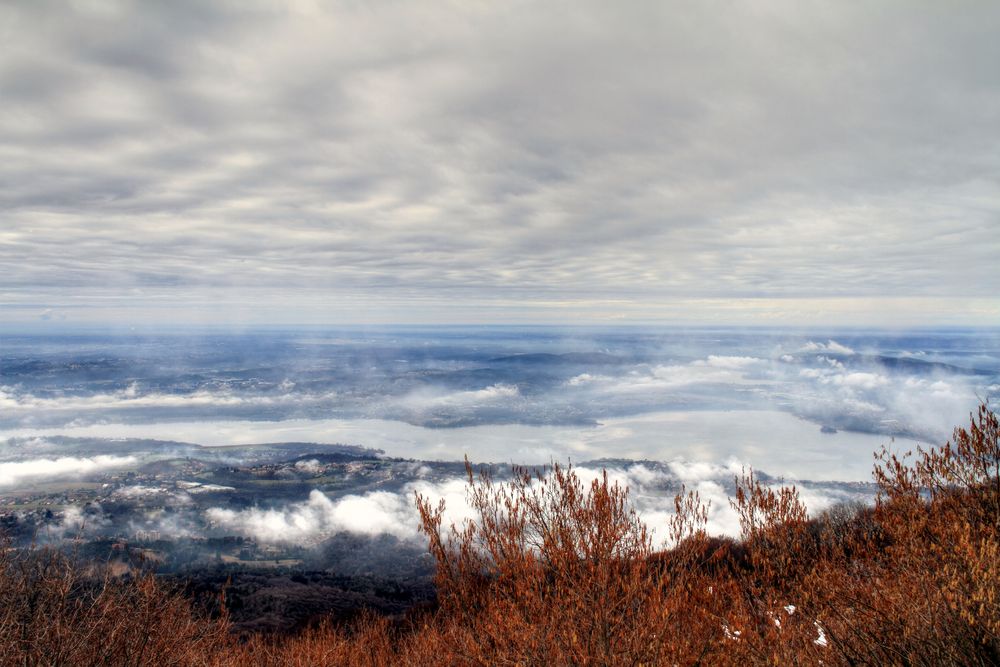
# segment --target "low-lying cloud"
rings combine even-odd
[[[65,457],[0,463],[0,486],[7,487],[53,478],[76,478],[95,472],[109,469],[130,467],[138,461],[134,456],[99,455],[85,458]]]
[[[254,508],[242,510],[215,507],[205,511],[211,526],[269,543],[292,543],[315,544],[341,531],[370,536],[389,534],[403,540],[420,540],[414,494],[419,493],[435,503],[442,498],[446,504],[445,525],[458,524],[475,516],[468,500],[466,478],[434,482],[420,481],[411,483],[399,492],[382,491],[332,498],[318,490],[313,490],[305,501],[267,509]],[[641,518],[651,530],[656,544],[665,545],[668,524],[674,513],[674,496],[683,488],[697,492],[708,507],[707,529],[710,534],[737,536],[740,530],[737,515],[730,505],[734,478],[747,468],[736,460],[721,464],[677,460],[661,468],[641,464],[603,469],[594,467],[574,467],[575,472],[586,489],[606,472],[611,483],[629,489],[630,500]],[[835,485],[814,484],[798,485],[801,500],[813,515],[843,500],[872,499],[869,493],[845,490]]]
[[[313,490],[307,500],[277,508],[236,510],[224,508],[211,508],[206,511],[206,517],[211,525],[265,542],[276,543],[316,543],[329,536],[342,531],[372,536],[388,533],[402,539],[412,540],[418,537],[418,526],[414,492],[419,493],[437,500],[443,498],[449,506],[449,520],[461,521],[469,512],[465,497],[465,479],[461,478],[440,483],[420,482],[409,483],[401,492],[378,491],[360,495],[352,494],[333,499],[318,490]]]
[[[286,378],[280,385],[254,376],[242,383],[207,382],[193,390],[180,382],[174,392],[141,388],[137,381],[116,392],[33,391],[21,385],[0,386],[1,425],[33,428],[106,423],[223,419],[283,420],[304,418],[389,419],[420,426],[451,427],[497,424],[592,424],[605,419],[676,409],[780,409],[838,429],[890,435],[906,435],[934,443],[947,435],[987,389],[984,375],[911,355],[887,359],[858,351],[834,339],[791,343],[768,349],[756,343],[753,354],[705,354],[694,356],[653,355],[646,359],[613,358],[581,363],[510,367],[488,361],[451,361],[451,366],[411,365],[377,369],[337,368],[296,382]]]
[[[801,347],[800,351],[807,352],[827,352],[843,354],[854,354],[854,350],[847,346],[832,340],[825,342],[818,342],[810,340]]]
[[[255,407],[282,406],[292,406],[310,402],[331,401],[336,400],[336,392],[327,392],[317,395],[307,395],[291,393],[273,394],[239,394],[229,391],[215,391],[204,389],[183,393],[141,392],[134,383],[122,391],[84,395],[39,396],[19,391],[11,387],[0,386],[0,408],[10,411],[77,411],[100,410],[125,410],[143,408]]]

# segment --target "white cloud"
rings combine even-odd
[[[109,455],[101,455],[87,458],[65,457],[50,459],[37,459],[15,462],[0,462],[0,486],[10,487],[22,483],[29,483],[35,480],[50,478],[77,477],[102,470],[127,467],[136,463],[137,459],[133,456],[122,457]]]
[[[584,385],[591,382],[595,380],[595,376],[589,373],[583,373],[573,377],[566,381],[567,386],[577,386]]]
[[[782,0],[769,7],[643,3],[621,6],[584,0],[511,6],[488,3],[327,3],[307,13],[274,3],[71,4],[7,3],[0,9],[5,49],[0,66],[4,103],[0,115],[0,212],[0,279],[7,321],[100,319],[269,323],[307,318],[333,322],[379,319],[498,321],[700,318],[714,320],[859,322],[1000,321],[996,292],[995,184],[1000,167],[994,129],[998,100],[996,6],[985,2],[960,13],[936,6],[813,5]]]
[[[206,518],[221,528],[252,537],[263,542],[314,543],[341,531],[367,535],[390,534],[402,539],[420,540],[414,492],[424,495],[435,505],[440,498],[446,502],[445,526],[477,518],[468,502],[465,477],[436,482],[419,481],[408,484],[400,493],[378,491],[360,495],[349,495],[334,499],[314,489],[305,501],[271,509],[233,510],[225,508],[212,508],[206,511]],[[702,501],[709,506],[707,529],[710,534],[737,536],[739,532],[739,519],[729,503],[727,488],[731,488],[734,476],[744,470],[744,465],[734,459],[723,465],[677,460],[669,463],[669,472],[640,464],[622,468],[573,467],[585,490],[606,472],[609,482],[628,489],[630,501],[650,530],[657,545],[664,543],[670,518],[674,513],[674,497],[682,482],[688,490],[699,492]],[[856,495],[825,487],[798,485],[800,498],[810,512],[820,511],[839,501],[853,499]]]
[[[211,391],[202,389],[183,394],[141,393],[136,385],[132,385],[118,392],[92,394],[83,396],[65,395],[53,397],[41,397],[21,392],[10,386],[0,386],[0,407],[7,410],[34,411],[70,411],[154,408],[238,407],[243,406],[286,406],[314,402],[333,401],[336,397],[335,391],[316,395],[286,393],[277,395],[240,395],[227,391]]]
[[[471,407],[487,405],[494,403],[503,403],[511,399],[516,399],[521,397],[520,391],[516,385],[497,383],[482,389],[441,393],[439,390],[427,389],[413,394],[403,399],[403,403],[417,409],[422,409],[438,407]]]
[[[764,360],[755,357],[737,356],[729,356],[709,355],[707,359],[703,362],[695,362],[697,365],[702,363],[712,367],[728,369],[743,369],[764,363]]]
[[[833,340],[828,340],[826,343],[811,341],[802,346],[801,351],[810,352],[825,352],[850,355],[856,352],[849,347],[841,344]]]
[[[465,479],[457,479],[439,484],[420,481],[409,484],[404,491],[397,493],[382,491],[371,492],[363,495],[347,495],[333,500],[319,490],[313,490],[306,501],[290,504],[281,508],[236,510],[217,508],[206,509],[206,519],[224,528],[247,535],[264,542],[285,542],[314,543],[341,531],[369,535],[390,534],[403,539],[417,539],[418,535],[414,491],[436,499],[445,498],[449,505],[449,521],[460,521],[469,514],[465,499]]]
[[[835,375],[828,379],[820,380],[825,382],[827,381],[837,385],[867,389],[873,389],[886,386],[891,382],[888,378],[880,374],[865,372],[851,372],[849,373],[839,374]]]
[[[296,462],[295,468],[300,471],[313,474],[317,474],[320,470],[320,462],[316,459],[312,459],[308,460],[301,460]]]
[[[753,366],[757,362],[748,358],[710,357],[705,360],[697,360],[688,364],[658,365],[633,371],[627,374],[618,376],[609,376],[582,374],[569,379],[566,384],[572,387],[585,387],[607,392],[613,394],[617,393],[636,394],[700,384],[742,384],[745,380],[743,370]]]
[[[164,495],[170,492],[165,488],[142,485],[131,485],[116,490],[115,494],[127,498],[134,498],[148,496]]]
[[[186,489],[186,492],[190,494],[195,494],[217,492],[229,492],[236,491],[236,488],[231,486],[211,484],[198,484],[200,485]]]

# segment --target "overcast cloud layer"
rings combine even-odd
[[[888,324],[1000,324],[1000,191],[1000,3],[755,3],[590,2],[498,3],[46,2],[34,0],[0,6],[0,315],[5,322],[251,322],[712,320]]]

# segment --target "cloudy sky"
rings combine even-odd
[[[26,1],[0,4],[0,320],[8,323],[56,323],[633,322],[793,324],[1000,324],[1000,3],[844,2],[385,2]]]

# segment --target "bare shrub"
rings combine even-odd
[[[73,562],[71,558],[53,549],[22,551],[4,549],[0,558],[0,664],[41,665],[212,665],[217,651],[227,640],[227,623],[225,618],[213,621],[193,612],[189,601],[179,594],[165,590],[151,573],[138,573],[131,579],[119,579],[106,570],[102,573],[93,573]]]
[[[705,535],[707,508],[693,492],[675,498],[676,515],[665,529],[672,548],[654,551],[650,534],[628,501],[628,492],[603,475],[587,487],[569,466],[538,472],[516,467],[512,480],[501,484],[467,466],[473,519],[460,525],[444,525],[444,505],[417,496],[421,525],[437,563],[438,609],[420,611],[401,624],[367,614],[347,627],[323,623],[291,638],[228,636],[226,619],[212,621],[194,612],[184,598],[163,589],[149,573],[125,579],[89,573],[54,551],[0,553],[0,664],[143,665],[587,665],[741,665],[806,664],[843,665],[1000,665],[1000,431],[995,414],[984,405],[945,447],[898,457],[885,450],[876,456],[875,478],[881,491],[875,507],[842,505],[809,519],[794,487],[768,487],[750,472],[738,477],[733,505],[743,530],[740,540]]]
[[[704,654],[722,631],[700,621],[698,610],[705,608],[708,587],[689,566],[657,567],[648,531],[627,501],[628,491],[609,481],[606,473],[586,488],[571,468],[555,465],[547,475],[517,468],[511,482],[497,485],[486,472],[474,479],[470,467],[470,502],[478,517],[462,526],[442,527],[443,505],[432,506],[426,498],[417,498],[423,530],[429,537],[431,551],[438,563],[438,585],[443,615],[461,620],[449,629],[458,657],[475,662],[528,662],[540,664],[571,664],[668,663],[683,655]],[[696,496],[678,497],[679,514],[672,531],[676,538],[703,539],[704,512]]]

